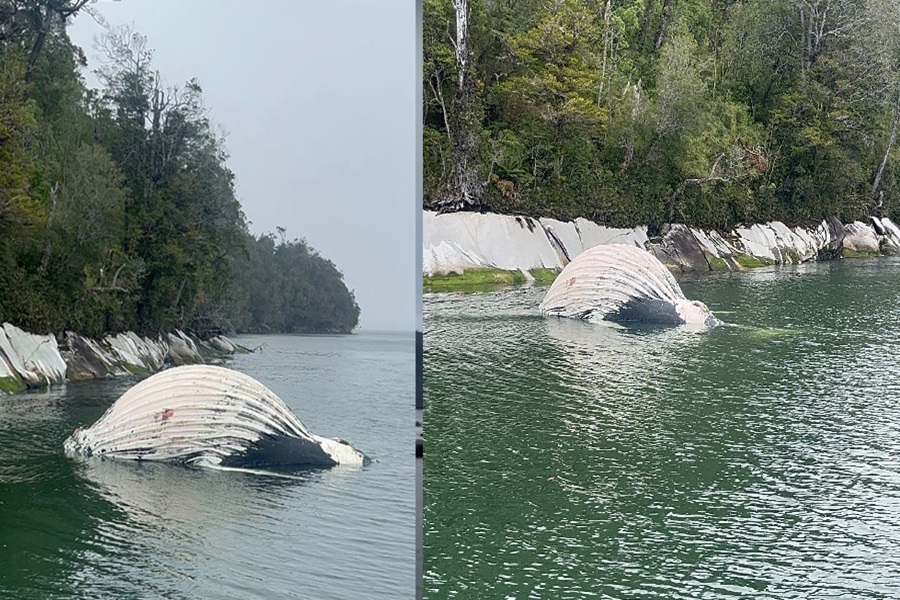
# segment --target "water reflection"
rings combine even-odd
[[[84,489],[89,490],[109,505],[109,512],[93,524],[95,528],[86,545],[73,559],[82,567],[71,574],[73,582],[109,585],[106,571],[98,571],[96,563],[128,565],[124,570],[125,578],[142,579],[137,575],[141,570],[159,571],[184,579],[190,579],[223,554],[229,555],[246,542],[248,529],[262,536],[276,532],[285,517],[284,512],[296,493],[296,488],[318,479],[318,472],[286,479],[153,463],[137,463],[91,459],[77,462],[76,471]]]

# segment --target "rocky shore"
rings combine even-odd
[[[659,236],[649,238],[646,226],[624,229],[605,227],[581,218],[571,221],[496,214],[462,213],[439,214],[427,211],[423,214],[423,273],[426,278],[490,269],[520,273],[529,281],[541,270],[559,271],[572,259],[585,250],[600,244],[623,243],[647,249],[674,271],[737,270],[752,267],[848,257],[891,255],[900,253],[900,228],[888,218],[870,217],[867,222],[859,221],[845,224],[832,217],[810,227],[790,227],[780,222],[755,224],[726,231],[696,228],[680,224],[667,225]]]
[[[144,375],[158,371],[165,366],[207,362],[225,358],[243,350],[221,335],[205,340],[178,330],[172,333],[144,337],[131,332],[120,333],[95,340],[67,331],[58,339],[53,334],[43,335],[28,333],[9,323],[4,323],[0,329],[0,392],[11,392],[60,384],[64,382],[127,375]]]

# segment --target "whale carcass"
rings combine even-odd
[[[106,458],[175,462],[199,466],[254,467],[333,466],[339,464],[363,465],[367,457],[344,440],[324,438],[311,433],[276,394],[259,382],[245,374],[226,368],[207,365],[194,365],[172,368],[153,375],[128,390],[90,427],[77,429],[64,443],[66,454],[80,456],[98,456]]]
[[[552,284],[540,306],[541,314],[592,321],[641,322],[672,324],[701,324],[711,327],[722,324],[702,302],[687,300],[673,275],[657,258],[642,248],[619,244],[608,244],[594,247],[579,255],[566,266]]]

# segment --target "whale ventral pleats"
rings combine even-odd
[[[173,368],[156,374],[132,387],[115,402],[98,421],[88,428],[78,428],[63,445],[67,453],[74,456],[173,462],[202,466],[241,467],[325,467],[340,464],[362,465],[369,461],[365,455],[348,443],[341,444],[311,433],[279,397],[260,382],[238,371],[212,365],[193,365]]]
[[[561,272],[551,286],[540,305],[541,314],[592,321],[641,322],[667,324],[698,324],[713,326],[721,323],[702,302],[687,299],[671,272],[655,257],[644,249],[625,244],[605,244],[589,249],[574,258]]]

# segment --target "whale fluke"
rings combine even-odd
[[[592,321],[641,322],[672,324],[703,324],[710,327],[722,324],[702,302],[687,300],[673,275],[657,258],[642,248],[620,244],[605,244],[589,249],[579,255],[566,266],[552,284],[540,306],[541,314]]]
[[[343,440],[325,438],[311,433],[276,394],[248,375],[222,367],[206,365],[179,366],[160,372],[138,383],[119,398],[96,423],[86,429],[78,428],[64,443],[65,453],[78,456],[98,456],[106,458],[176,462],[200,466],[245,467],[332,466],[338,464],[361,465],[368,461],[365,455]]]

